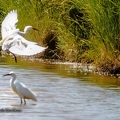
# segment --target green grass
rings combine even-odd
[[[120,1],[118,0],[62,0],[59,1],[55,0],[51,1],[47,0],[14,0],[0,0],[0,21],[1,23],[8,12],[14,9],[18,11],[18,17],[19,21],[17,25],[22,31],[26,25],[31,25],[39,29],[40,33],[31,31],[30,34],[25,36],[27,39],[32,40],[37,42],[41,45],[47,45],[45,40],[49,39],[47,42],[51,42],[51,39],[45,38],[50,34],[54,34],[55,38],[51,38],[57,41],[56,47],[55,45],[56,49],[50,49],[53,51],[53,55],[57,54],[58,58],[69,61],[83,62],[87,62],[94,61],[95,64],[104,65],[109,61],[113,61],[112,62],[115,66],[119,67],[120,55],[119,57],[120,49]]]

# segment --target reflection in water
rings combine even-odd
[[[14,108],[22,110],[22,112],[6,112],[4,113],[0,112],[1,116],[0,120],[8,120],[18,119],[24,120],[22,119],[28,118],[29,120],[33,120],[33,118],[36,120],[107,120],[105,119],[114,120],[119,120],[120,116],[120,95],[119,80],[90,74],[85,75],[81,73],[77,70],[72,70],[68,68],[71,66],[65,65],[58,65],[45,63],[37,61],[24,61],[20,60],[17,64],[10,60],[5,60],[1,57],[0,74],[0,101],[1,101],[0,105],[0,109],[5,108],[10,108],[10,109]],[[36,94],[37,98],[37,103],[31,100],[27,100],[27,105],[20,105],[20,100],[17,95],[13,93],[9,85],[9,81],[10,77],[3,78],[2,75],[11,71],[15,71],[18,77],[18,80],[22,82],[26,85]]]

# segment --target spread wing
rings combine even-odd
[[[16,24],[18,21],[17,15],[17,11],[15,10],[11,11],[10,11],[5,18],[2,23],[2,27],[1,25],[2,29],[1,27],[2,39],[3,39],[7,36],[14,30],[16,29]]]
[[[18,34],[16,35],[12,37],[12,36],[7,40],[3,43],[2,48],[3,50],[7,50],[6,49],[15,54],[20,55],[25,55],[29,56],[34,55],[38,53],[43,52],[46,48],[47,47],[42,47],[36,44],[38,43],[34,42],[31,42],[23,38],[21,35]]]

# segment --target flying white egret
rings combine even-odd
[[[21,105],[23,103],[22,98],[24,100],[24,104],[26,104],[25,98],[26,99],[31,99],[35,101],[37,101],[36,97],[35,96],[29,88],[22,83],[18,81],[15,73],[13,72],[11,72],[2,76],[11,76],[12,78],[10,80],[10,85],[13,91],[17,94],[19,95],[17,96],[19,96],[21,100]]]
[[[15,10],[11,11],[10,11],[3,21],[2,24],[1,32],[2,36],[2,40],[0,42],[0,46],[2,46],[2,50],[7,50],[14,55],[14,54],[19,55],[29,56],[37,54],[44,51],[47,47],[43,47],[38,45],[37,44],[36,42],[32,42],[27,40],[21,35],[26,34],[27,34],[30,29],[34,29],[38,30],[37,29],[32,27],[33,26],[26,26],[24,30],[24,32],[21,32],[17,27],[16,29],[16,24],[18,21],[17,15],[17,11]]]

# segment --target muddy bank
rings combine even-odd
[[[77,72],[81,72],[86,73],[84,74],[91,72],[89,73],[97,74],[105,76],[110,76],[118,78],[120,78],[120,69],[119,65],[117,66],[116,66],[112,63],[108,62],[107,64],[101,64],[103,63],[97,64],[97,65],[92,62],[93,63],[85,63],[71,62],[59,59],[60,58],[52,59],[51,60],[50,55],[47,54],[47,52],[48,52],[50,48],[48,46],[48,49],[42,53],[32,56],[26,57],[28,56],[17,56],[16,54],[16,56],[18,60],[19,63],[19,58],[22,58],[22,60],[25,60],[44,62],[47,64],[65,64],[70,66],[70,69],[72,69],[76,71]],[[2,51],[1,53],[0,51],[0,56],[2,56],[4,58],[10,57],[11,60],[14,61],[13,57],[10,53]],[[46,53],[48,56],[47,58]],[[54,55],[54,52],[53,53]]]
[[[114,69],[110,68],[109,70],[107,67],[103,66],[99,66],[92,63],[84,63],[70,62],[69,61],[67,62],[61,60],[51,59],[43,59],[31,57],[31,58],[26,57],[28,58],[23,58],[24,60],[28,59],[32,61],[36,61],[43,62],[46,64],[52,64],[63,65],[61,64],[69,65],[71,70],[73,70],[77,72],[86,73],[84,74],[91,73],[96,74],[104,76],[109,76],[113,77],[120,78],[120,68]]]
[[[107,67],[103,65],[102,67],[102,65],[98,66],[94,64],[80,63],[70,63],[72,65],[71,68],[76,69],[82,72],[88,73],[89,72],[96,74],[98,74],[104,76],[109,76],[113,77],[120,78],[120,70],[119,66],[118,68],[113,68],[115,67],[111,68],[111,65],[110,67],[109,65],[110,69]],[[70,64],[68,63],[64,62],[66,63],[63,64]]]

